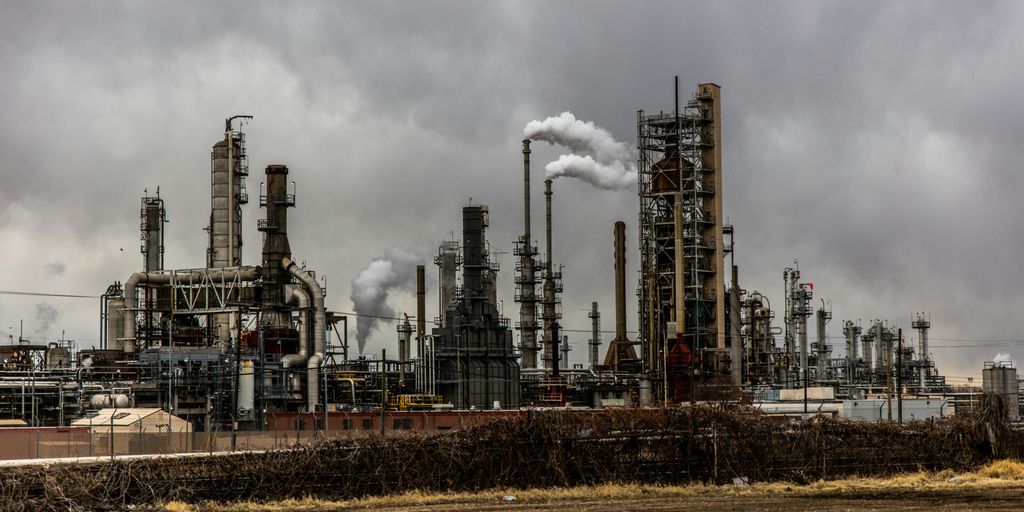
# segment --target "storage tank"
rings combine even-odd
[[[997,394],[1002,397],[1007,407],[1009,420],[1016,423],[1020,418],[1018,399],[1018,389],[1017,372],[1011,361],[1001,361],[997,362],[986,362],[983,371],[983,391]]]
[[[109,297],[107,300],[107,319],[106,332],[107,334],[106,347],[112,350],[123,350],[121,342],[119,338],[124,338],[126,313],[125,308],[125,301],[123,297]]]
[[[95,409],[101,409],[114,407],[119,408],[128,408],[130,404],[130,401],[128,396],[124,394],[111,394],[97,394],[92,396],[90,400],[91,406]]]
[[[238,407],[237,412],[239,419],[251,419],[254,406],[255,376],[253,363],[250,359],[242,362],[239,374]]]
[[[50,344],[46,356],[46,365],[48,369],[66,368],[70,368],[70,355],[68,350],[55,344]]]

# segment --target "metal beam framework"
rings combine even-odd
[[[720,156],[715,134],[720,133],[718,125],[717,85],[704,84],[681,111],[648,115],[639,110],[637,119],[638,173],[640,204],[639,228],[641,259],[641,276],[639,289],[640,343],[645,369],[663,381],[666,400],[680,400],[681,376],[693,373],[699,367],[701,352],[706,349],[724,349],[724,277],[721,272],[722,238],[720,187]],[[677,278],[682,280],[683,303],[679,308]],[[681,230],[682,254],[677,254],[677,224]],[[682,265],[677,267],[677,258],[682,258]]]

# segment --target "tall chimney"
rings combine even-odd
[[[627,338],[626,331],[626,300],[625,277],[625,223],[622,221],[617,221],[614,225],[614,253],[615,293],[616,300],[615,307],[616,333],[615,337],[624,340]]]
[[[516,301],[520,303],[520,321],[517,327],[520,331],[520,347],[522,354],[522,368],[538,368],[537,323],[537,297],[536,288],[537,280],[535,272],[536,255],[531,238],[530,187],[530,139],[523,139],[522,144],[524,179],[524,235],[520,238],[516,251],[520,259],[518,268]]]
[[[616,301],[615,306],[616,335],[609,343],[604,364],[617,371],[620,369],[620,364],[637,360],[637,356],[634,348],[627,338],[626,327],[626,305],[625,272],[626,259],[625,252],[625,222],[617,221],[614,226],[614,272]]]
[[[417,265],[416,270],[417,303],[416,322],[416,327],[417,357],[423,357],[424,351],[425,317],[425,297],[426,293],[425,288],[425,265]]]
[[[558,376],[558,353],[559,345],[556,313],[555,284],[553,269],[552,224],[551,202],[552,192],[552,180],[548,178],[545,182],[545,207],[546,241],[545,274],[543,288],[543,311],[542,315],[544,323],[544,359],[550,361],[550,367],[554,376]]]

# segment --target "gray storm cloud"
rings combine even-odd
[[[618,141],[606,130],[591,122],[578,120],[571,112],[566,111],[557,116],[549,117],[542,121],[536,120],[530,121],[524,129],[524,137],[537,141],[543,141],[570,149],[574,154],[561,155],[557,160],[546,165],[545,170],[548,178],[555,178],[565,176],[579,179],[599,188],[610,190],[620,190],[635,184],[637,173],[635,162],[635,150],[625,143]]]
[[[379,324],[380,320],[384,320],[395,317],[395,312],[387,303],[389,293],[395,289],[411,289],[414,284],[416,266],[422,259],[410,252],[402,250],[391,250],[383,257],[374,259],[351,283],[351,298],[357,318],[356,325],[356,337],[359,354],[363,353],[368,337]]]

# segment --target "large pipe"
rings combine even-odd
[[[313,325],[313,351],[307,362],[307,394],[308,412],[315,412],[319,399],[319,366],[324,357],[326,329],[326,314],[322,289],[315,279],[308,273],[300,268],[289,258],[284,257],[282,261],[282,266],[305,287],[312,300],[314,318]]]
[[[299,344],[299,352],[296,354],[289,354],[282,357],[281,362],[283,368],[300,368],[308,362],[309,346],[309,332],[310,328],[308,319],[310,306],[311,302],[309,294],[304,287],[298,285],[290,284],[285,286],[285,303],[289,305],[296,305],[299,311],[298,320]]]
[[[206,272],[176,273],[171,272],[158,274],[143,272],[133,273],[124,283],[125,312],[124,339],[121,344],[125,352],[135,352],[137,298],[137,292],[136,287],[141,284],[171,284],[172,275],[180,279],[199,280],[205,274],[212,280],[233,280],[237,278],[244,282],[253,281],[259,277],[260,271],[259,267],[241,267],[226,269],[212,269]]]
[[[732,288],[729,295],[729,309],[731,349],[731,366],[730,366],[733,385],[738,387],[742,386],[744,373],[743,350],[743,339],[741,331],[741,317],[740,310],[741,306],[740,297],[740,289],[738,285],[738,266],[732,264]]]

